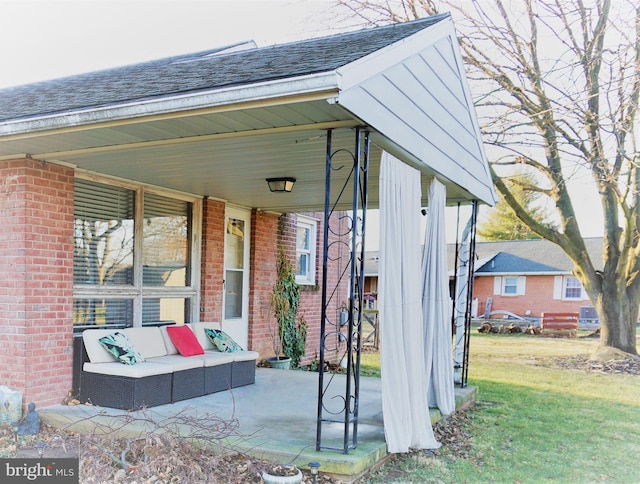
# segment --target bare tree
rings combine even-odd
[[[481,123],[485,143],[492,145],[489,154],[494,182],[498,190],[522,222],[538,235],[559,245],[574,262],[574,273],[584,286],[599,316],[601,324],[601,347],[613,347],[636,355],[636,326],[640,304],[640,183],[637,122],[640,87],[640,4],[635,0],[446,0],[439,2],[412,0],[338,0],[338,4],[370,25],[410,20],[447,10],[451,11],[458,29],[461,49]],[[603,265],[598,267],[587,253],[572,193],[574,184],[582,184],[581,190],[591,190],[591,198],[598,201],[602,211]],[[559,222],[557,226],[541,223],[516,197],[501,177],[512,173],[515,166],[535,175],[536,182],[524,188],[543,196]]]

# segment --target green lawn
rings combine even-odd
[[[412,453],[383,468],[367,483],[400,482],[509,482],[536,483],[544,481],[579,483],[602,481],[620,483],[640,482],[640,377],[621,374],[590,373],[559,368],[551,363],[551,357],[590,353],[598,345],[597,340],[577,338],[547,338],[519,335],[482,335],[477,333],[472,336],[470,348],[469,384],[478,387],[477,403],[469,413],[472,449],[468,458],[457,458],[445,448],[434,457],[420,453]],[[375,354],[367,354],[363,360],[364,368],[375,368]]]

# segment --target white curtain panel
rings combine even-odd
[[[449,415],[455,410],[455,402],[452,347],[451,314],[447,265],[447,254],[445,230],[445,219],[446,187],[435,178],[431,182],[429,190],[428,210],[422,266],[423,280],[422,308],[424,321],[425,361],[424,360],[426,374],[430,376],[429,403],[433,406],[437,406],[442,414]]]
[[[424,370],[424,334],[422,314],[422,286],[420,268],[420,212],[421,200],[420,173],[384,152],[381,159],[380,191],[379,316],[381,332],[380,345],[383,420],[388,453],[406,452],[410,449],[434,449],[440,446],[434,436],[430,420],[428,404],[428,375]]]

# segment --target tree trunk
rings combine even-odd
[[[632,354],[637,354],[636,345],[636,330],[640,300],[636,291],[621,291],[615,287],[604,288],[594,304],[595,308],[599,315],[601,332],[600,341],[600,347],[610,346]]]

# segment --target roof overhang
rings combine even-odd
[[[419,169],[422,174],[425,201],[430,177],[437,176],[446,184],[448,203],[467,202],[476,199],[491,204],[496,201],[457,48],[451,20],[437,24],[434,32],[413,34],[408,41],[394,44],[341,69],[323,73],[121,103],[0,122],[0,160],[29,157],[47,162],[71,165],[79,171],[100,174],[269,211],[306,211],[323,209],[325,198],[325,166],[328,130],[332,131],[332,152],[354,151],[354,129],[359,126],[370,130],[372,143],[369,161],[369,207],[378,207],[379,163],[383,149]],[[451,77],[459,87],[444,100],[456,104],[449,115],[431,101],[438,93],[431,92],[426,84],[415,83],[409,69],[423,69],[431,55],[451,61],[442,69],[440,85],[451,84]],[[374,110],[369,95],[384,78],[392,78],[419,107],[411,110],[404,104],[397,105],[393,92],[387,97],[372,94],[378,104]],[[292,193],[271,193],[264,179],[282,176],[297,178]],[[463,129],[464,133],[449,133],[442,142],[434,143],[434,125],[443,133],[448,129]],[[455,113],[464,113],[462,124],[451,125]],[[415,123],[430,118],[431,125],[416,127]],[[446,116],[443,123],[437,122],[437,116]],[[462,138],[462,144],[451,141]]]

